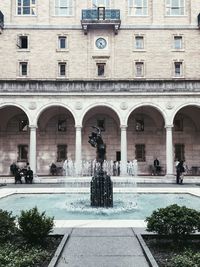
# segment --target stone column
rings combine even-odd
[[[30,139],[29,156],[29,161],[30,167],[32,170],[34,175],[36,175],[37,168],[36,165],[37,167],[36,150],[36,130],[37,126],[33,125],[31,125],[29,126],[30,130]]]
[[[80,175],[81,174],[81,170],[82,156],[82,127],[80,126],[76,126],[76,136],[75,153],[75,161],[76,175]]]
[[[121,128],[121,157],[120,174],[121,176],[126,175],[127,175],[127,126],[122,125]]]
[[[166,130],[166,176],[168,177],[170,177],[174,176],[173,173],[173,167],[174,163],[173,156],[173,138],[172,133],[173,125],[167,125],[165,126]]]

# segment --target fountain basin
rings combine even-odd
[[[14,215],[19,215],[21,210],[29,209],[37,206],[39,210],[46,211],[47,216],[54,216],[55,220],[143,220],[152,213],[153,210],[173,204],[183,205],[200,211],[200,198],[191,194],[181,193],[114,193],[114,203],[113,208],[95,208],[90,206],[90,197],[89,193],[63,193],[43,194],[37,193],[35,194],[13,194],[0,199],[0,208],[5,210],[12,211]]]

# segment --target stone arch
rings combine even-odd
[[[155,109],[161,114],[165,124],[167,124],[168,120],[168,117],[165,111],[159,106],[153,103],[148,102],[145,102],[141,103],[135,106],[130,110],[129,111],[126,117],[125,118],[125,125],[127,125],[128,121],[129,118],[132,113],[133,112],[137,109],[139,108],[146,107],[148,106],[153,108]]]
[[[76,126],[76,123],[77,119],[75,114],[73,110],[69,106],[59,102],[51,102],[53,103],[49,103],[41,107],[37,112],[35,118],[35,122],[34,120],[35,125],[37,125],[40,117],[42,113],[46,110],[51,108],[52,107],[61,107],[69,111],[71,114],[74,120]]]

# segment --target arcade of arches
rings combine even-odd
[[[9,175],[9,167],[12,162],[16,162],[19,166],[24,164],[29,161],[34,173],[40,175],[49,175],[49,166],[54,162],[61,165],[66,158],[71,159],[77,163],[83,160],[89,161],[95,159],[95,151],[88,143],[88,136],[91,131],[91,126],[96,125],[102,129],[102,133],[103,139],[106,144],[107,155],[107,160],[121,160],[122,174],[126,174],[126,162],[136,158],[138,161],[138,175],[150,174],[150,167],[156,157],[159,159],[162,169],[162,174],[171,174],[175,173],[174,162],[176,158],[185,160],[189,168],[200,166],[200,161],[199,157],[200,145],[200,109],[195,106],[186,106],[178,110],[174,116],[172,125],[166,125],[164,116],[159,110],[152,106],[143,105],[132,110],[128,116],[126,125],[121,125],[120,121],[120,117],[115,110],[105,106],[97,106],[90,109],[83,115],[82,124],[76,126],[76,119],[68,109],[60,106],[53,106],[45,108],[38,116],[37,121],[37,125],[30,125],[28,114],[17,106],[5,106],[0,109],[0,147],[1,151],[0,170],[0,175]]]

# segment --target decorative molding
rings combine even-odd
[[[38,107],[37,106],[36,102],[30,102],[28,107],[30,110],[34,110]]]
[[[75,104],[75,108],[76,110],[80,110],[84,107],[83,106],[81,102],[76,102]]]
[[[166,107],[168,110],[172,110],[174,107],[174,105],[170,102],[169,101],[166,105]]]
[[[126,102],[122,102],[120,105],[120,107],[122,110],[126,110],[128,108],[128,104]]]

